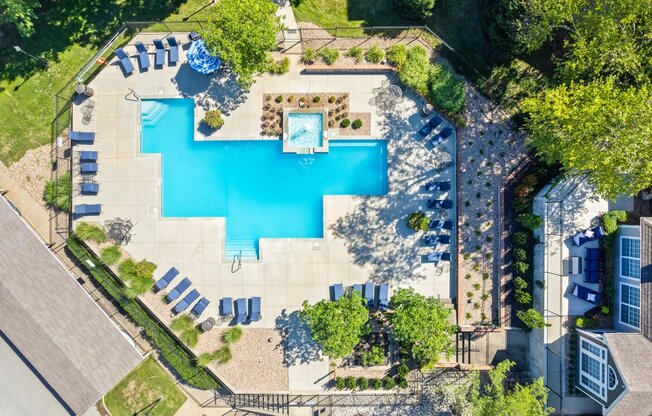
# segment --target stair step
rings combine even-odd
[[[231,259],[237,256],[241,256],[241,259],[258,260],[258,240],[228,240],[226,243],[226,258]]]
[[[156,125],[161,118],[166,114],[168,110],[168,106],[162,103],[158,102],[147,101],[143,101],[142,106],[141,118],[143,126],[152,126]]]

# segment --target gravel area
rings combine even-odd
[[[360,136],[369,137],[371,134],[371,113],[365,113],[351,112],[347,115],[352,124],[354,120],[359,119],[362,121],[362,127],[355,129],[350,125],[345,128],[339,128],[339,135],[344,137],[353,136]]]
[[[474,325],[495,323],[499,320],[500,284],[500,190],[503,179],[525,158],[524,135],[516,130],[506,115],[472,86],[467,83],[467,101],[465,115],[467,126],[461,129],[458,139],[459,175],[458,192],[459,214],[459,245],[460,261],[458,275],[461,318],[461,325]]]
[[[48,144],[34,149],[28,150],[24,156],[18,161],[8,167],[11,178],[17,182],[24,189],[38,202],[45,206],[43,199],[43,192],[46,181],[50,179],[51,166],[50,157],[51,145]]]

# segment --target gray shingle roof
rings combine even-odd
[[[0,196],[0,329],[75,413],[83,413],[96,402],[115,384],[143,359],[113,323],[100,309],[24,222],[17,216],[4,199]]]
[[[640,301],[641,307],[640,316],[641,332],[648,340],[652,341],[652,218],[646,217],[642,217],[640,223],[640,231],[641,241],[640,243],[641,257],[640,261],[641,265],[641,284]]]

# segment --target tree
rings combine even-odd
[[[11,23],[15,24],[16,27],[21,36],[28,37],[34,33],[34,28],[33,21],[37,18],[33,9],[40,7],[39,1],[34,0],[0,0],[0,25]]]
[[[636,88],[618,88],[612,78],[603,81],[599,80],[584,85],[573,83],[556,87],[524,101],[523,108],[529,115],[527,126],[530,132],[528,143],[541,158],[549,162],[559,162],[566,171],[587,172],[589,180],[601,195],[611,199],[622,194],[633,195],[652,184],[652,160],[646,156],[652,154],[652,141],[648,138],[652,127],[652,93],[647,86]]]
[[[215,10],[210,19],[201,32],[208,49],[214,54],[219,56],[230,65],[231,69],[238,77],[238,83],[244,87],[248,87],[254,82],[253,77],[258,74],[266,71],[270,61],[268,52],[275,47],[277,33],[281,30],[281,24],[279,19],[276,15],[277,7],[271,0],[221,0],[214,6]]]
[[[435,5],[435,0],[397,0],[398,5],[403,8],[412,16],[416,15],[417,18],[424,19],[430,17],[432,14],[432,10]]]
[[[412,213],[408,215],[407,222],[407,226],[414,231],[427,231],[428,229],[429,222],[428,218],[425,213],[421,211],[417,211]]]
[[[429,366],[437,362],[440,354],[444,353],[449,357],[454,351],[452,336],[457,329],[449,321],[451,310],[445,307],[439,300],[416,293],[413,288],[400,288],[395,293],[390,302],[390,307],[393,311],[389,315],[395,337],[401,346],[406,349],[421,366]]]
[[[538,311],[531,307],[530,309],[522,311],[517,311],[517,317],[523,322],[526,327],[527,331],[538,328],[542,328],[550,325],[545,322],[545,318]]]
[[[326,355],[332,358],[340,358],[351,354],[363,335],[368,332],[368,311],[362,296],[357,290],[351,294],[344,296],[336,301],[328,301],[324,300],[312,305],[305,301],[300,315],[302,319],[309,327],[312,338],[319,344]]]

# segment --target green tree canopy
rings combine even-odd
[[[307,301],[303,303],[303,310],[300,314],[301,318],[309,327],[312,338],[319,344],[326,355],[332,358],[340,358],[351,354],[363,335],[368,332],[368,311],[362,296],[357,290],[350,295],[346,295],[335,301],[321,301],[311,306]]]
[[[0,0],[0,25],[11,23],[15,24],[16,27],[21,36],[27,37],[33,34],[34,30],[33,21],[37,18],[33,9],[40,7],[38,0]]]
[[[280,19],[276,16],[277,6],[271,0],[220,0],[215,6],[215,11],[201,33],[209,50],[229,64],[233,72],[237,74],[240,85],[248,88],[254,81],[252,77],[267,70],[269,62],[269,51],[276,45],[276,35],[281,29]]]
[[[584,85],[572,83],[547,90],[538,96],[524,101],[523,107],[529,114],[527,125],[531,133],[528,142],[545,161],[560,162],[567,171],[588,172],[588,178],[602,196],[613,198],[622,194],[633,195],[652,184],[652,161],[649,156],[652,152],[652,95],[647,85],[640,88],[617,88],[612,78],[604,81],[599,80]]]
[[[432,10],[435,5],[435,0],[397,0],[398,6],[405,8],[405,11],[409,13],[411,17],[416,17],[420,19],[424,19],[430,17],[432,14]]]
[[[423,366],[428,366],[436,363],[441,352],[449,356],[454,352],[452,336],[457,329],[449,321],[451,310],[445,307],[439,300],[416,293],[413,288],[400,288],[395,293],[390,302],[390,307],[393,311],[389,316],[396,339],[402,347],[408,350],[413,358]]]

